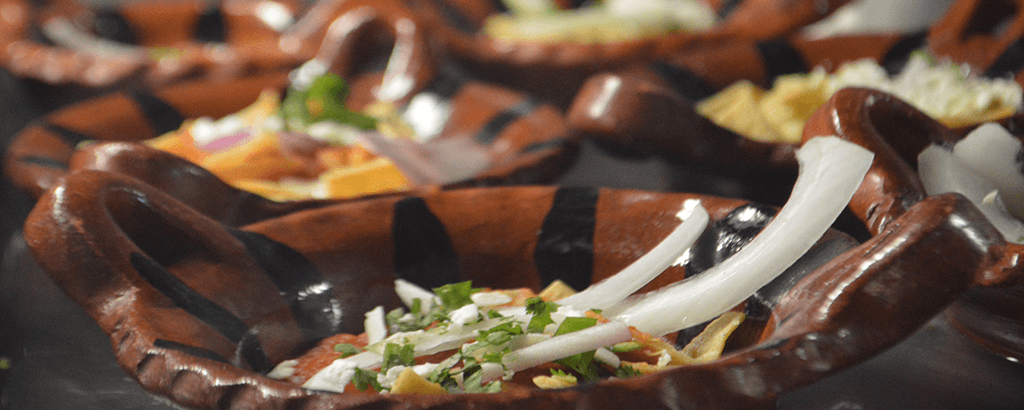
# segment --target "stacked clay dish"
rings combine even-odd
[[[510,11],[503,2],[483,2],[460,0],[416,0],[406,3],[420,14],[444,49],[455,59],[485,78],[520,89],[561,106],[567,106],[584,80],[594,74],[638,63],[646,62],[715,44],[731,38],[766,39],[794,33],[804,26],[820,20],[849,0],[809,1],[748,0],[740,1],[698,0],[715,14],[716,24],[707,30],[679,31],[624,40],[603,42],[507,40],[490,36],[482,30],[487,19]],[[576,11],[586,2],[555,0],[554,4],[561,10]]]
[[[370,9],[357,9],[331,24],[325,44],[314,60],[345,79],[350,89],[345,104],[357,111],[382,98],[383,90],[391,90],[386,98],[404,115],[415,98],[420,100],[417,113],[425,110],[439,134],[424,145],[456,143],[484,153],[484,165],[464,179],[447,182],[445,186],[517,184],[549,181],[567,168],[576,154],[576,143],[567,132],[561,113],[522,94],[468,78],[459,70],[437,62],[424,44],[422,33],[413,26],[400,25],[411,20],[393,15],[381,15]],[[66,175],[80,169],[101,169],[127,174],[167,190],[179,198],[199,199],[195,186],[216,185],[241,201],[235,205],[210,207],[209,212],[228,213],[251,207],[254,202],[266,202],[270,208],[305,206],[306,201],[287,201],[286,205],[233,189],[194,163],[140,143],[178,129],[186,120],[203,116],[218,118],[235,112],[253,103],[265,89],[277,90],[282,96],[289,83],[288,72],[273,72],[226,81],[203,80],[152,88],[138,88],[92,99],[51,112],[17,134],[6,154],[5,171],[14,184],[35,198],[52,188]],[[393,39],[389,47],[366,47],[365,35]],[[409,189],[435,189],[439,186],[416,186]],[[397,63],[387,63],[398,54]]]
[[[610,276],[650,250],[680,222],[675,215],[687,200],[698,200],[709,212],[713,227],[772,209],[743,201],[706,196],[585,188],[529,187],[479,188],[357,200],[277,215],[252,224],[238,226],[209,217],[148,184],[114,173],[86,170],[69,175],[40,199],[25,225],[26,242],[45,272],[110,335],[119,365],[146,389],[189,408],[416,408],[551,409],[581,406],[595,410],[643,405],[657,410],[685,405],[716,409],[772,408],[779,395],[864,360],[905,338],[973,285],[993,286],[1020,278],[1017,270],[1002,270],[1005,243],[968,202],[951,194],[924,199],[862,245],[840,232],[828,231],[803,258],[744,304],[748,319],[721,358],[706,364],[680,367],[629,379],[607,380],[572,388],[455,395],[320,393],[264,376],[273,364],[300,354],[317,341],[336,332],[360,333],[364,312],[375,305],[398,306],[392,282],[399,277],[425,287],[472,279],[475,286],[540,288],[557,278],[580,288]],[[669,267],[645,292],[695,273],[690,265]],[[694,252],[723,250],[734,235],[711,235],[694,245]],[[201,196],[215,204],[221,192],[200,185]]]
[[[777,78],[791,74],[808,73],[818,66],[831,73],[844,64],[863,59],[873,59],[891,75],[899,73],[916,50],[927,50],[937,58],[948,58],[955,62],[969,65],[974,74],[990,78],[1005,78],[1018,75],[1024,65],[1019,52],[1024,3],[1012,2],[961,0],[954,3],[945,15],[928,30],[915,33],[854,35],[815,39],[800,36],[782,37],[766,40],[734,40],[681,53],[655,61],[593,76],[582,87],[567,114],[571,129],[593,140],[613,154],[627,157],[654,156],[681,167],[712,175],[728,175],[729,179],[752,186],[745,191],[754,197],[771,197],[779,185],[784,186],[791,180],[795,162],[792,155],[796,143],[754,140],[718,124],[698,112],[697,104],[738,81],[745,80],[769,89]]]
[[[929,198],[918,172],[919,154],[930,146],[951,147],[966,136],[967,130],[948,129],[909,105],[889,95],[868,89],[843,89],[813,115],[806,128],[805,139],[815,135],[832,134],[865,147],[877,155],[865,181],[850,203],[850,208],[866,225],[871,232],[877,234],[898,224],[897,220],[916,204]],[[974,340],[998,354],[1019,359],[1024,357],[1024,282],[1016,281],[1000,287],[971,290],[959,299],[946,313],[952,324]],[[1005,263],[1000,269],[1020,269],[1018,259],[1024,250],[1018,238],[1008,238],[1009,242],[1000,255],[994,255]],[[1021,140],[1018,117],[1001,124]],[[997,276],[1002,274],[998,269],[984,274]]]
[[[116,6],[91,8],[75,0],[60,0],[41,2],[6,0],[2,3],[5,13],[0,32],[0,64],[7,73],[26,84],[26,99],[48,99],[40,103],[46,108],[94,94],[98,90],[108,90],[140,83],[154,85],[208,76],[222,80],[261,72],[291,68],[310,58],[284,52],[276,43],[281,35],[303,12],[303,3],[288,1],[252,1],[244,0],[209,3],[198,1],[161,1],[131,2]],[[39,96],[39,92],[53,95]]]

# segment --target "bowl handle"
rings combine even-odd
[[[103,171],[85,170],[66,177],[60,185],[41,198],[28,218],[23,232],[35,259],[69,297],[84,308],[121,349],[159,351],[168,356],[183,355],[198,356],[260,373],[267,373],[274,364],[297,352],[293,350],[342,331],[341,310],[332,285],[305,256],[285,245],[257,233],[222,225],[155,188],[128,177]],[[164,340],[169,330],[187,324],[198,330],[175,340]],[[121,363],[134,376],[140,363]]]

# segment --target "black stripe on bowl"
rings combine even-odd
[[[561,137],[557,137],[528,145],[520,152],[523,154],[528,154],[545,151],[545,150],[557,148],[562,148],[570,144],[569,138]]]
[[[310,261],[297,251],[284,244],[257,233],[232,228],[228,228],[229,232],[241,242],[251,256],[275,285],[292,312],[293,317],[307,342],[316,341],[341,332],[342,316],[345,312],[342,311],[341,304],[334,296],[333,286],[316,268]]]
[[[198,17],[192,32],[194,39],[200,42],[213,43],[224,43],[227,39],[227,33],[226,20],[220,6],[221,2],[212,2]]]
[[[96,11],[92,24],[94,33],[100,38],[122,43],[131,44],[139,44],[139,39],[137,34],[127,19],[119,9],[106,7]]]
[[[895,75],[901,72],[905,66],[913,52],[924,47],[926,43],[928,33],[926,29],[909,35],[896,42],[883,57],[880,63],[886,70],[890,76]]]
[[[1011,43],[990,67],[984,72],[984,76],[993,78],[1008,77],[1013,78],[1024,66],[1024,36]]]
[[[238,357],[243,358],[252,370],[262,373],[270,370],[269,364],[272,363],[260,344],[250,333],[250,328],[239,317],[192,289],[154,260],[145,255],[134,251],[130,256],[130,262],[139,275],[163,295],[167,297],[178,307],[205,323],[232,342],[238,345],[239,353]]]
[[[27,164],[35,165],[50,168],[64,170],[68,169],[68,163],[57,160],[53,158],[30,155],[31,156],[24,156],[17,158],[21,162]]]
[[[524,98],[521,102],[513,106],[508,107],[498,113],[488,121],[476,135],[476,140],[482,145],[487,146],[493,143],[509,125],[521,118],[529,115],[540,106],[537,102],[529,98]]]
[[[809,69],[800,51],[795,48],[785,39],[774,39],[757,42],[755,45],[765,66],[768,84],[772,83],[778,77],[783,75],[809,72]]]
[[[46,122],[42,122],[41,125],[44,129],[55,134],[67,143],[70,147],[74,148],[84,141],[96,139],[97,138],[75,130]]]
[[[692,71],[686,68],[672,65],[662,61],[654,61],[648,67],[661,78],[672,86],[676,92],[693,102],[697,102],[707,98],[715,94],[717,90],[701,77]]]
[[[744,0],[725,0],[722,5],[718,12],[719,18],[723,20],[727,19],[740,5]]]
[[[428,207],[423,199],[418,197],[411,197],[400,200],[395,204],[391,234],[394,247],[394,264],[397,277],[411,282],[429,290],[446,284],[460,282],[462,277],[458,265],[457,257],[450,237],[444,225]]]
[[[545,218],[539,233],[534,254],[535,263],[541,282],[541,287],[545,287],[555,280],[561,280],[574,289],[582,290],[588,287],[592,281],[594,250],[593,242],[596,220],[596,208],[599,197],[599,189],[590,187],[567,187],[557,189],[551,208]]]
[[[437,75],[427,87],[421,92],[435,94],[445,101],[450,101],[460,91],[467,81],[467,75],[460,70],[452,67],[441,67]]]
[[[465,33],[470,34],[476,33],[477,29],[476,25],[454,5],[450,4],[447,0],[432,0],[432,2],[439,10],[447,21],[458,30]]]
[[[184,115],[177,109],[157,96],[146,90],[136,90],[128,94],[142,112],[148,121],[154,133],[155,137],[178,129],[184,123],[185,119]]]

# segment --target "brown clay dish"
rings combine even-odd
[[[943,18],[925,32],[905,34],[883,34],[811,39],[796,37],[767,40],[736,40],[694,49],[653,62],[593,76],[582,86],[569,111],[568,118],[571,128],[618,155],[657,156],[670,162],[750,179],[773,173],[790,174],[794,168],[794,144],[753,141],[715,124],[695,111],[692,104],[743,78],[768,88],[779,75],[807,72],[820,65],[830,72],[846,62],[866,58],[874,58],[891,73],[898,72],[914,50],[926,47],[938,56],[947,56],[955,61],[967,63],[987,76],[1019,75],[1024,64],[1020,47],[1024,46],[1024,2],[962,0],[955,3]]]
[[[559,111],[516,92],[468,78],[454,69],[437,65],[416,26],[396,28],[397,22],[368,9],[358,9],[331,24],[324,44],[316,59],[330,66],[332,71],[348,79],[351,90],[346,104],[358,110],[380,97],[380,90],[395,82],[404,86],[389,95],[401,111],[407,109],[411,100],[419,95],[449,108],[441,119],[439,135],[430,143],[458,139],[487,152],[488,165],[468,180],[454,182],[452,186],[531,183],[549,181],[569,166],[576,153],[576,142],[570,138]],[[192,205],[196,186],[211,185],[231,194],[233,206],[221,204],[208,209],[220,213],[256,206],[269,212],[308,206],[304,203],[280,204],[234,190],[193,164],[179,158],[132,142],[153,138],[179,127],[185,119],[206,116],[217,118],[237,111],[253,102],[264,88],[285,89],[289,73],[281,71],[225,81],[204,80],[153,88],[139,88],[89,100],[51,112],[17,134],[7,151],[4,170],[13,183],[34,198],[56,185],[61,177],[78,169],[93,168],[124,173],[154,184]],[[391,35],[392,47],[369,47],[366,38],[379,38],[383,33]],[[388,62],[398,50],[414,50],[397,64]],[[77,151],[77,145],[86,139],[117,144],[99,144]]]
[[[916,172],[918,154],[931,144],[953,144],[966,134],[961,130],[950,130],[914,108],[890,95],[869,89],[851,88],[838,91],[830,101],[812,116],[805,129],[804,138],[831,134],[858,144],[874,152],[876,156],[868,175],[848,206],[867,226],[872,233],[877,234],[892,228],[916,204],[929,199]],[[971,338],[1001,355],[1024,359],[1024,282],[1018,280],[999,287],[970,290],[946,312],[952,323]],[[984,276],[998,277],[1024,269],[1017,260],[1024,251],[1024,245],[1007,243],[1000,253],[993,255],[1002,261],[991,266]],[[1020,120],[1016,117],[1009,120],[1015,122]]]
[[[96,88],[126,85],[135,82],[159,84],[205,75],[221,79],[298,65],[305,57],[283,52],[276,43],[286,23],[297,18],[303,3],[289,0],[277,1],[232,0],[215,3],[185,0],[163,0],[125,3],[114,7],[92,9],[75,0],[53,0],[42,2],[3,0],[0,4],[6,12],[0,30],[0,61],[5,69],[18,78],[28,78],[48,85]],[[66,47],[45,34],[47,27],[58,27],[59,22],[74,27],[98,40],[116,43],[121,51],[89,51]]]
[[[481,188],[359,200],[297,212],[236,228],[211,218],[151,186],[114,173],[86,169],[68,176],[41,198],[25,224],[25,237],[34,257],[71,299],[81,305],[110,337],[119,365],[146,389],[184,406],[202,409],[337,409],[360,408],[591,409],[700,407],[709,409],[772,408],[779,395],[861,361],[902,340],[973,285],[994,285],[1014,279],[1020,272],[999,270],[1006,245],[975,209],[958,196],[935,196],[922,201],[861,246],[843,234],[831,230],[815,247],[809,262],[768,286],[746,304],[752,318],[740,343],[718,361],[629,379],[611,380],[566,389],[438,396],[317,393],[262,376],[275,363],[298,354],[317,340],[335,332],[361,332],[362,312],[376,305],[397,306],[392,281],[400,277],[427,286],[469,279],[482,286],[538,288],[558,278],[581,287],[613,274],[652,248],[678,223],[675,214],[686,199],[699,199],[717,221],[746,201],[703,196],[585,188],[529,187]],[[686,268],[672,267],[650,289],[684,277]],[[200,185],[201,193],[215,203],[220,192]],[[977,222],[969,227],[955,224],[962,219]]]
[[[493,39],[480,31],[487,16],[506,11],[500,2],[484,2],[469,0],[412,0],[405,3],[418,12],[442,45],[456,59],[487,79],[509,85],[560,105],[567,105],[584,80],[594,74],[623,67],[636,62],[646,62],[733,38],[767,39],[790,34],[802,27],[825,17],[849,0],[808,1],[750,0],[743,1],[715,0],[706,1],[723,21],[709,31],[696,33],[680,33],[635,40],[599,44],[516,42]],[[555,1],[564,9],[580,7],[581,1]]]

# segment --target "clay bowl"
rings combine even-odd
[[[193,205],[205,199],[195,188],[208,185],[229,194],[231,206],[221,203],[200,207],[215,213],[249,210],[242,216],[252,218],[252,207],[272,209],[271,214],[282,208],[311,206],[320,201],[301,201],[289,204],[278,203],[233,189],[205,170],[181,158],[132,141],[149,139],[179,127],[185,119],[205,116],[219,117],[248,106],[264,88],[284,88],[289,80],[284,72],[222,82],[196,82],[148,90],[119,93],[92,99],[59,110],[44,117],[18,134],[7,152],[6,171],[13,183],[35,198],[58,184],[61,178],[80,169],[103,169],[130,175],[160,187]],[[567,138],[562,117],[551,107],[532,103],[527,97],[490,85],[466,79],[447,72],[438,76],[425,93],[441,97],[453,107],[436,142],[459,138],[487,150],[491,164],[469,179],[454,185],[486,185],[549,181],[566,168],[574,157],[576,144]],[[380,73],[370,73],[353,80],[350,100],[357,109],[368,100],[372,88],[380,83]],[[102,141],[83,149],[75,149],[84,140]]]
[[[965,130],[950,130],[903,102],[887,94],[865,89],[846,89],[839,92],[824,106],[817,111],[808,123],[804,136],[832,134],[861,145],[875,152],[876,156],[868,175],[848,207],[867,225],[870,232],[877,233],[890,229],[918,203],[929,199],[916,172],[918,154],[931,144],[953,144],[966,134]],[[1018,281],[1000,287],[987,289],[975,289],[966,293],[946,312],[953,325],[979,343],[999,354],[1024,360],[1024,282]],[[992,267],[985,275],[999,276],[1010,270],[1019,271],[1023,269],[1016,261],[1024,251],[1024,245],[1008,243],[998,256],[1006,263]],[[1020,124],[1021,116],[1017,115],[1005,120],[1003,124]],[[1014,125],[1008,127],[1021,139],[1020,129]]]
[[[379,99],[390,101],[411,121],[429,122],[434,136],[428,143],[486,152],[486,165],[468,179],[448,182],[445,187],[549,182],[568,167],[576,155],[577,142],[569,136],[561,112],[520,93],[470,78],[453,66],[441,64],[430,52],[426,37],[409,16],[397,13],[384,14],[370,7],[353,7],[331,22],[323,34],[322,43],[313,60],[346,79],[350,88],[346,103],[356,111]],[[6,152],[5,171],[12,183],[35,199],[57,184],[60,178],[79,169],[103,169],[138,177],[213,215],[237,214],[238,223],[309,206],[318,206],[322,201],[275,202],[228,187],[213,175],[180,158],[136,143],[179,128],[185,119],[206,116],[218,118],[250,105],[265,88],[277,89],[282,93],[288,82],[288,72],[280,71],[222,81],[210,79],[150,88],[139,88],[91,99],[50,113],[18,133]],[[206,185],[216,186],[230,200],[210,205],[194,188]],[[88,140],[104,142],[77,149],[80,142]],[[437,186],[419,186],[415,189],[433,189]],[[414,114],[407,114],[416,99]]]
[[[737,40],[695,49],[653,62],[595,75],[582,86],[567,114],[570,128],[616,155],[627,157],[655,156],[677,166],[703,174],[724,175],[735,183],[748,186],[752,197],[769,198],[792,179],[795,163],[793,155],[795,144],[753,141],[715,124],[696,112],[694,104],[738,80],[748,80],[768,89],[779,75],[808,72],[819,65],[830,72],[846,62],[867,58],[875,59],[892,74],[900,71],[913,51],[925,47],[937,55],[970,65],[987,77],[1002,77],[1021,74],[1024,62],[1018,50],[1024,34],[1024,2],[992,2],[963,0],[955,3],[943,18],[927,31],[915,33],[844,36],[819,39],[796,37],[757,41]]]
[[[316,393],[263,375],[275,363],[298,354],[323,337],[338,332],[361,332],[362,312],[377,305],[397,306],[392,281],[400,277],[428,287],[468,279],[481,286],[538,288],[557,278],[580,288],[613,274],[652,248],[678,223],[675,215],[686,200],[699,199],[716,221],[773,209],[738,200],[694,195],[584,188],[532,187],[480,188],[357,200],[289,214],[233,228],[140,181],[104,171],[86,170],[69,175],[39,201],[25,225],[25,240],[44,271],[110,335],[118,364],[146,389],[183,406],[200,409],[439,408],[591,409],[700,407],[713,409],[772,408],[779,395],[863,360],[905,338],[973,285],[997,285],[1020,272],[994,272],[1007,245],[964,199],[951,195],[926,198],[864,245],[831,230],[802,261],[743,305],[750,317],[727,353],[718,361],[629,379],[609,380],[567,389],[439,396],[339,394]],[[686,276],[688,268],[676,266],[645,289],[656,288]],[[713,234],[698,249],[721,250]],[[966,228],[957,222],[978,222]]]
[[[739,192],[730,193],[773,203],[783,202],[796,174],[795,151],[799,144],[756,141],[718,125],[697,112],[695,104],[738,80],[746,79],[768,88],[777,76],[808,72],[816,66],[835,68],[844,62],[873,57],[896,70],[909,58],[909,54],[924,42],[921,34],[881,34],[876,35],[848,36],[814,40],[801,37],[760,41],[736,41],[717,47],[705,47],[679,56],[593,76],[581,88],[567,114],[570,129],[614,156],[628,158],[655,157],[665,161],[683,175],[676,184],[687,191],[714,192],[724,186],[740,186]],[[715,184],[704,184],[704,180],[715,180]]]
[[[811,1],[750,0],[741,2],[714,0],[707,1],[722,20],[718,26],[706,32],[673,34],[635,40],[600,44],[519,42],[504,41],[492,38],[480,30],[488,16],[508,11],[498,2],[483,2],[468,0],[416,0],[406,2],[432,29],[437,39],[452,56],[482,78],[506,84],[562,106],[568,105],[576,91],[587,77],[597,73],[623,67],[631,63],[647,61],[732,38],[771,38],[792,33],[801,27],[825,17],[849,0]],[[583,1],[556,1],[564,9],[580,7]]]
[[[54,0],[43,2],[20,0],[2,0],[0,5],[5,11],[5,17],[0,23],[0,64],[13,77],[24,82],[24,97],[46,108],[94,95],[98,92],[141,83],[155,85],[205,76],[224,80],[257,72],[296,66],[310,57],[283,52],[277,44],[283,30],[302,13],[304,2],[289,0],[272,1],[232,0],[213,3],[189,0],[160,0],[129,2],[111,6],[92,8],[75,0]],[[71,44],[90,43],[97,47],[84,49]]]

